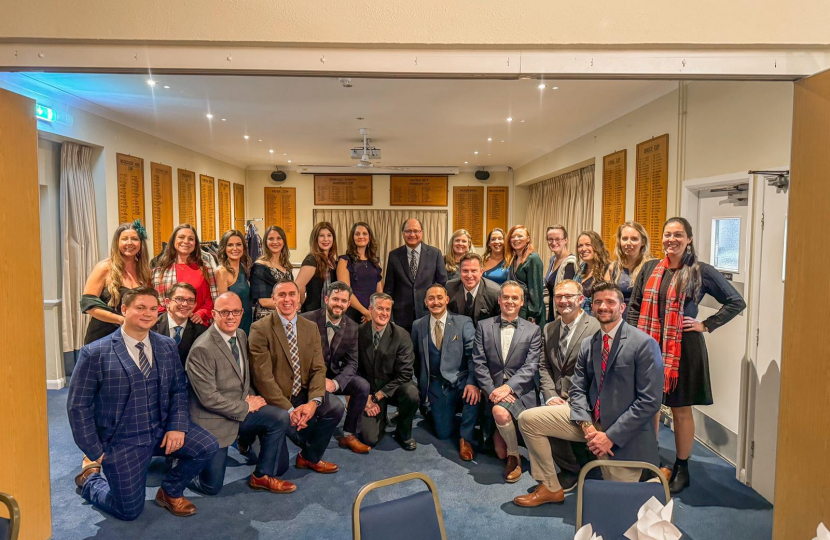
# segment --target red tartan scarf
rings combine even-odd
[[[679,368],[683,327],[683,312],[686,295],[685,291],[679,294],[676,287],[676,273],[672,277],[667,293],[664,318],[665,332],[661,329],[658,300],[662,280],[669,263],[668,258],[664,258],[656,267],[648,279],[645,287],[637,327],[652,336],[661,346],[664,363],[664,392],[668,393],[676,389],[679,373]]]

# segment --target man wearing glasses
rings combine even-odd
[[[191,318],[196,305],[196,290],[190,283],[180,282],[173,285],[168,291],[164,300],[164,305],[167,312],[161,315],[153,330],[158,333],[173,338],[177,344],[178,352],[183,368],[185,365],[187,357],[196,339],[204,333],[208,327],[200,323],[193,322]]]
[[[285,469],[277,472],[279,454],[284,445],[286,431],[289,425],[289,414],[284,410],[266,403],[264,398],[255,394],[251,387],[251,375],[246,334],[239,327],[243,313],[241,299],[233,292],[227,292],[217,297],[212,314],[214,323],[194,344],[189,354],[186,369],[191,383],[190,394],[190,415],[194,422],[209,431],[219,441],[219,450],[194,482],[194,488],[208,495],[218,495],[224,481],[228,449],[239,437],[250,440],[260,435],[261,445],[256,468],[249,479],[249,486],[253,489],[270,491],[274,493],[290,493],[296,490],[295,484],[276,477],[287,469],[287,459],[283,460]]]

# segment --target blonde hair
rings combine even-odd
[[[528,228],[520,224],[518,225],[514,225],[509,231],[505,239],[504,257],[505,261],[505,266],[508,267],[513,263],[514,258],[518,257],[519,263],[520,265],[529,255],[535,251]],[[513,235],[518,229],[523,229],[527,235],[528,239],[528,242],[522,254],[517,254],[513,249],[511,239]]]
[[[152,276],[149,264],[149,253],[143,231],[138,229],[135,223],[123,223],[116,229],[111,242],[109,261],[109,273],[107,287],[110,297],[109,306],[114,307],[119,305],[121,299],[120,288],[123,284],[123,277],[125,270],[125,264],[119,248],[121,234],[128,230],[136,231],[141,246],[135,256],[136,268],[136,276],[140,286],[149,285]]]
[[[635,229],[642,239],[640,250],[635,259],[634,269],[631,271],[630,278],[633,283],[643,266],[645,262],[654,259],[651,255],[650,241],[647,233],[645,229],[640,223],[633,221],[627,221],[619,226],[616,234],[615,241],[614,255],[615,259],[609,266],[610,279],[617,284],[622,274],[624,254],[621,243],[622,230],[627,227]]]
[[[458,268],[458,263],[455,262],[453,247],[455,239],[461,236],[466,236],[468,241],[468,249],[467,253],[473,251],[473,244],[472,237],[468,231],[462,228],[455,231],[450,238],[447,248],[444,255],[444,260],[447,272],[452,273],[456,272]]]

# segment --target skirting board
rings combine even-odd
[[[60,379],[52,380],[47,380],[47,390],[60,390],[66,386],[66,381],[64,377]]]
[[[719,456],[734,466],[737,459],[738,438],[737,434],[726,428],[722,425],[693,406],[692,411],[695,424],[695,439],[707,447]],[[661,415],[661,422],[673,430],[673,423],[672,418],[663,411]]]

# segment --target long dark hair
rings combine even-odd
[[[591,246],[594,252],[592,260],[586,264],[586,269],[590,271],[591,275],[595,282],[604,281],[606,271],[609,265],[610,257],[609,253],[600,235],[594,231],[591,230],[581,231],[577,238],[577,255],[578,253],[579,237],[586,236],[591,240]],[[584,261],[580,261],[580,265],[584,263]],[[587,271],[583,275],[587,275]]]
[[[267,245],[267,239],[271,232],[277,232],[283,241],[283,247],[281,252],[278,257],[279,262],[287,271],[291,271],[293,267],[290,261],[290,251],[288,247],[287,238],[283,229],[278,226],[274,225],[267,228],[263,236],[263,254],[258,258],[258,262],[270,262],[270,261],[274,254]]]
[[[358,262],[359,258],[357,247],[354,241],[354,237],[357,227],[364,227],[367,231],[369,235],[369,242],[365,249],[365,255],[368,261],[373,265],[378,267],[380,263],[377,253],[378,249],[376,240],[373,232],[368,223],[362,222],[355,222],[351,228],[348,240],[347,254],[352,262]]]
[[[484,253],[482,257],[485,264],[489,258],[490,259],[492,255],[492,251],[490,245],[492,239],[492,235],[496,232],[498,232],[502,234],[505,243],[507,242],[504,231],[500,228],[493,228],[489,233],[485,245],[485,249]],[[504,257],[505,252],[505,248],[503,246],[502,256]]]
[[[243,234],[237,230],[233,229],[225,232],[220,241],[217,256],[218,261],[232,276],[237,277],[235,272],[227,256],[227,244],[231,238],[238,237],[242,241],[243,249],[243,254],[240,260],[240,267],[246,277],[249,277],[249,272],[252,262]]]
[[[197,265],[206,281],[209,281],[207,268],[202,258],[200,241],[196,228],[189,224],[181,224],[173,230],[166,247],[163,253],[157,262],[156,269],[161,271],[165,270],[175,263],[177,255],[175,247],[175,240],[178,232],[184,229],[188,229],[192,231],[195,241],[195,246],[193,251],[189,254],[187,263]]]
[[[663,231],[670,223],[677,223],[681,224],[690,242],[687,247],[681,258],[681,267],[677,272],[675,286],[679,292],[685,291],[687,296],[696,299],[700,291],[701,283],[701,272],[694,244],[691,240],[693,239],[693,233],[691,224],[684,217],[673,217],[664,222]]]
[[[333,225],[328,222],[318,222],[312,230],[310,237],[310,251],[316,261],[316,276],[324,279],[331,268],[336,267],[337,255],[337,248],[336,235]],[[332,244],[327,255],[320,249],[318,240],[319,234],[324,230],[328,230],[332,235]]]

